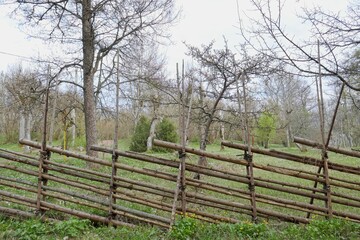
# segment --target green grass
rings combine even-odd
[[[147,226],[138,226],[134,228],[123,227],[93,226],[90,221],[72,218],[68,220],[59,222],[49,222],[43,223],[36,219],[30,219],[22,221],[4,217],[0,217],[0,238],[6,240],[15,239],[20,240],[77,239],[100,240],[114,239],[115,240],[151,240],[155,239],[172,240],[181,240],[192,239],[197,240],[232,239],[265,239],[274,240],[279,239],[304,240],[318,240],[359,239],[360,235],[360,225],[343,220],[335,219],[327,221],[314,219],[309,225],[280,224],[272,225],[266,222],[255,224],[248,222],[244,222],[236,224],[209,224],[200,222],[188,216],[178,220],[171,230],[167,232],[158,228]]]

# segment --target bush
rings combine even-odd
[[[178,138],[178,137],[175,126],[168,118],[165,118],[157,125],[156,130],[156,137],[157,139],[169,142],[177,142]],[[153,148],[154,151],[161,152],[167,151],[170,152],[173,150],[169,149],[168,149],[156,147],[157,148]]]
[[[145,152],[147,149],[147,139],[149,134],[150,128],[150,121],[144,116],[142,116],[136,126],[135,129],[134,136],[133,134],[130,146],[130,150],[136,152]]]
[[[186,216],[176,221],[174,225],[171,229],[169,233],[170,240],[171,239],[182,240],[191,239],[193,238],[196,232],[198,227],[198,223],[196,219],[192,218],[192,216]]]

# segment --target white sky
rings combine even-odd
[[[165,52],[168,57],[169,68],[175,68],[175,63],[187,58],[184,53],[187,50],[182,42],[185,41],[189,44],[197,46],[210,43],[214,39],[218,48],[223,47],[223,35],[229,40],[229,46],[231,47],[239,43],[240,39],[239,35],[239,31],[236,27],[238,24],[237,7],[236,0],[177,0],[177,5],[182,8],[182,16],[178,23],[171,29],[173,44],[165,48]],[[0,28],[1,32],[0,43],[0,71],[6,71],[9,65],[13,65],[20,62],[27,62],[18,57],[5,54],[6,53],[27,57],[46,55],[48,47],[43,45],[38,41],[29,38],[23,33],[19,29],[15,20],[10,19],[8,15],[9,11],[6,6],[0,6]],[[318,5],[333,11],[344,10],[348,1],[340,0],[287,0],[284,10],[285,15],[283,20],[289,28],[299,33],[303,30],[303,26],[297,23],[295,14],[300,11],[300,7],[307,5],[307,6]],[[240,8],[240,12],[245,18],[244,14],[251,15],[251,6],[248,0],[238,0]]]

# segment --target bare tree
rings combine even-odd
[[[173,115],[172,111],[178,113],[167,106],[174,105],[177,103],[175,84],[172,80],[167,78],[165,68],[165,62],[164,58],[159,51],[157,46],[152,43],[142,41],[134,47],[132,51],[127,53],[121,60],[121,69],[123,69],[121,75],[123,80],[122,87],[122,91],[133,118],[131,122],[135,125],[139,119],[140,113],[147,114],[150,118],[151,125],[147,144],[147,149],[150,150],[153,148],[152,141],[155,136],[156,125],[160,122],[163,117]]]
[[[359,100],[354,99],[354,94],[348,89],[342,93],[341,105],[339,108],[337,119],[339,120],[335,123],[334,130],[334,136],[335,136],[332,140],[332,145],[344,147],[352,147],[360,145],[360,121],[359,117],[360,109],[358,108]],[[329,104],[331,109],[335,104],[336,99],[331,99]],[[335,87],[333,91],[338,91],[339,87]]]
[[[258,16],[249,18],[250,22],[247,28],[241,26],[240,30],[246,42],[251,46],[253,50],[264,56],[269,57],[281,62],[287,67],[290,67],[292,73],[321,79],[325,79],[330,83],[334,82],[338,85],[340,84],[354,92],[360,92],[360,86],[359,81],[352,78],[352,74],[358,74],[358,69],[354,70],[347,63],[359,43],[360,20],[358,10],[360,6],[358,2],[349,2],[347,11],[334,13],[325,10],[319,7],[315,7],[311,9],[304,9],[300,18],[303,22],[303,26],[310,26],[308,30],[308,34],[290,34],[286,28],[283,18],[283,9],[286,3],[281,0],[274,1],[266,0],[251,0],[252,3]],[[325,144],[324,125],[326,117],[323,110],[324,108],[322,93],[321,81],[320,80],[319,95],[318,99],[321,135],[324,146],[329,143],[338,108],[335,109],[329,129],[327,142]],[[335,95],[342,94],[344,88],[342,86],[341,91]]]
[[[289,147],[292,139],[294,135],[303,135],[307,133],[304,130],[306,125],[310,129],[309,120],[309,116],[305,113],[311,111],[315,105],[312,100],[310,84],[307,84],[305,80],[291,74],[289,74],[284,71],[268,76],[263,82],[263,84],[265,99],[268,104],[268,108],[277,115],[278,125],[278,129],[284,131],[285,138],[282,140],[285,146]]]
[[[247,56],[245,59],[238,59],[235,53],[232,52],[228,47],[225,40],[225,48],[218,50],[213,48],[213,43],[203,46],[200,48],[188,46],[190,56],[199,63],[198,90],[198,104],[195,103],[194,110],[199,112],[198,118],[200,125],[200,149],[205,151],[207,146],[210,128],[214,121],[222,119],[220,113],[222,102],[226,99],[230,99],[232,94],[231,90],[234,90],[237,83],[242,75],[252,74],[258,70],[263,62],[259,58]],[[200,165],[206,165],[206,157],[200,157],[198,163]],[[198,178],[201,176],[197,175],[194,177]]]
[[[130,0],[101,1],[93,0],[74,1],[70,0],[58,1],[38,0],[40,1],[24,0],[18,1],[17,13],[22,13],[28,23],[26,25],[35,25],[40,27],[41,31],[32,35],[48,40],[54,41],[63,44],[69,44],[65,52],[70,56],[67,62],[61,65],[61,69],[73,66],[80,66],[83,71],[83,82],[82,86],[84,99],[86,138],[87,145],[86,150],[87,154],[92,155],[96,153],[90,150],[90,146],[96,143],[96,123],[94,87],[94,77],[100,66],[102,60],[109,56],[114,54],[118,49],[126,48],[134,39],[149,38],[155,39],[155,36],[165,36],[167,26],[173,21],[177,14],[174,14],[174,0],[138,0],[134,1]],[[83,55],[78,55],[80,51]]]
[[[309,33],[311,34],[308,40],[304,40],[300,37],[289,34],[285,28],[285,24],[282,17],[282,12],[285,2],[281,0],[276,1],[264,0],[250,0],[259,16],[250,18],[249,28],[241,27],[241,31],[247,43],[255,50],[261,54],[283,62],[287,65],[291,66],[301,74],[310,75],[314,75],[318,74],[318,70],[317,66],[319,65],[323,76],[329,76],[334,77],[351,89],[358,91],[360,90],[359,83],[350,82],[347,77],[348,69],[342,63],[342,59],[347,58],[346,54],[359,44],[360,19],[358,9],[360,5],[356,2],[352,3],[345,14],[326,12],[320,8],[308,9],[304,9],[304,13],[302,17],[303,22],[310,23]],[[318,58],[316,49],[318,40],[321,45],[321,56]]]
[[[5,85],[7,91],[9,92],[12,99],[12,107],[16,107],[18,109],[20,117],[19,122],[19,139],[24,138],[31,139],[32,119],[36,109],[39,103],[40,97],[43,93],[43,87],[41,81],[37,77],[35,73],[28,71],[24,70],[21,66],[17,66],[7,75]],[[25,151],[29,151],[29,147],[24,147]]]

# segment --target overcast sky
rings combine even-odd
[[[232,47],[241,42],[239,34],[238,25],[237,4],[236,0],[177,0],[177,6],[182,9],[182,14],[177,24],[171,28],[172,38],[172,44],[164,48],[168,59],[169,68],[174,67],[176,62],[180,62],[185,57],[184,53],[186,49],[183,43],[184,41],[192,45],[199,46],[202,44],[207,44],[213,40],[216,41],[216,46],[221,47],[223,44],[223,36],[229,40],[229,45]],[[18,29],[18,23],[14,20],[10,19],[8,15],[9,11],[8,7],[0,6],[0,28],[1,32],[0,43],[0,71],[6,71],[8,66],[21,62],[25,63],[26,59],[17,56],[23,56],[27,58],[45,55],[48,47],[44,47],[39,41],[30,39]],[[348,1],[342,0],[287,0],[284,9],[284,15],[283,20],[286,24],[289,31],[300,32],[304,30],[303,26],[296,20],[296,13],[301,13],[301,8],[305,5],[309,7],[315,5],[321,6],[325,9],[336,11],[344,10]],[[245,19],[247,15],[252,15],[253,13],[249,0],[238,0],[241,18]]]

